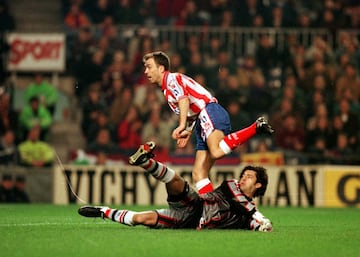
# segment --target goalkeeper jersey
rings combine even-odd
[[[247,229],[255,229],[258,225],[252,216],[257,210],[255,203],[241,192],[238,181],[234,179],[225,181],[212,192],[202,195],[201,197],[203,201],[203,210],[199,225],[199,229],[208,228]]]

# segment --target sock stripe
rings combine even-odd
[[[162,178],[164,177],[167,171],[167,170],[166,166],[163,166],[162,169],[157,177],[161,179]]]
[[[116,221],[115,218],[115,217],[118,212],[118,210],[114,210],[112,213],[111,218],[112,221]]]
[[[153,162],[152,158],[151,160],[150,158],[146,164],[145,163],[141,166],[146,170],[147,170],[152,166]]]
[[[106,209],[105,213],[105,217],[108,218],[111,212],[111,209],[109,208],[107,209]]]
[[[148,169],[146,170],[150,173],[153,173],[157,171],[155,170],[157,170],[159,166],[158,162],[155,162],[155,163],[154,167],[150,169]],[[149,167],[150,168],[150,164]]]
[[[119,221],[120,223],[124,223],[124,219],[126,214],[127,214],[128,211],[125,210],[121,212],[123,213],[120,214]]]

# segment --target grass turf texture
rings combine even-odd
[[[287,208],[261,207],[262,212],[273,221],[274,229],[273,233],[266,233],[237,230],[160,230],[150,229],[142,226],[130,227],[106,220],[83,217],[77,214],[78,205],[61,206],[47,205],[2,205],[0,207],[0,252],[3,257],[32,256],[60,257],[68,256],[79,257],[104,256],[145,257],[180,256],[188,257],[195,256],[278,256],[347,256],[360,256],[360,210],[355,208],[335,209],[309,208]],[[151,207],[136,206],[130,208],[136,210],[145,210],[155,208]]]

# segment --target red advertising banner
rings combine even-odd
[[[7,37],[8,44],[10,45],[10,52],[7,64],[7,69],[10,71],[56,71],[60,72],[65,70],[65,51],[66,47],[64,34],[47,34],[15,33],[10,33]]]

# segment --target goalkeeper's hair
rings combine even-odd
[[[154,58],[154,60],[157,65],[161,65],[164,66],[164,70],[166,71],[170,70],[170,59],[168,55],[161,51],[155,51],[157,52],[152,52],[145,55],[144,55],[143,59],[143,63],[145,63],[145,61],[151,58]]]
[[[257,183],[261,183],[261,187],[255,190],[254,197],[261,196],[263,196],[265,193],[267,188],[268,182],[268,176],[265,168],[260,166],[253,166],[249,165],[245,167],[244,167],[240,175],[240,177],[241,179],[245,171],[249,170],[257,172],[256,173],[256,181]]]

